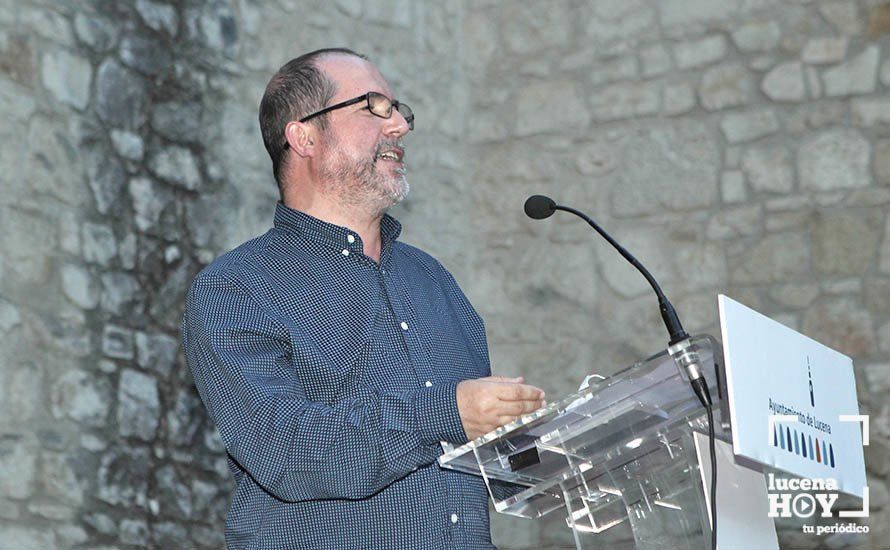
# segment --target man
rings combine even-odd
[[[413,112],[395,99],[387,82],[366,58],[346,49],[315,51],[286,63],[269,82],[259,110],[263,137],[281,193],[271,231],[216,259],[195,278],[188,297],[182,333],[186,356],[200,394],[224,441],[236,486],[225,525],[229,548],[491,548],[486,490],[480,478],[439,468],[440,440],[459,445],[542,405],[544,392],[517,379],[491,377],[483,324],[449,273],[429,255],[397,240],[401,225],[384,212],[407,195],[402,138],[413,126]]]

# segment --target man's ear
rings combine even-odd
[[[311,124],[294,121],[289,121],[285,128],[285,137],[291,149],[300,157],[312,157],[314,154],[314,146],[317,141],[317,128]]]

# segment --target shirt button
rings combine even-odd
[[[400,324],[401,328],[406,331],[408,330],[409,326],[407,322],[403,321]]]
[[[345,256],[349,256],[350,253],[348,249],[344,249],[340,252]]]
[[[452,513],[450,518],[452,523],[457,523],[459,518],[458,519],[458,515],[454,513]]]
[[[427,387],[430,387],[434,384],[429,380],[428,379],[425,383],[426,388]]]
[[[350,244],[355,242],[355,238],[354,235],[350,234],[347,235],[347,240]]]

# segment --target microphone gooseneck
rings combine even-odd
[[[716,503],[717,473],[714,420],[711,408],[712,400],[707,383],[701,371],[701,361],[697,350],[689,336],[683,328],[675,309],[663,292],[656,280],[642,264],[598,225],[595,221],[582,212],[570,207],[559,205],[550,198],[542,195],[533,195],[527,199],[524,209],[528,216],[535,219],[543,219],[549,217],[557,210],[569,212],[583,219],[614,247],[624,258],[640,271],[657,295],[660,313],[670,338],[668,352],[690,383],[693,391],[706,411],[708,422],[708,433],[712,475],[710,492],[711,518],[711,545],[713,550],[717,549],[717,507]]]
[[[557,210],[569,212],[583,219],[614,247],[624,258],[640,271],[657,295],[661,316],[670,336],[670,346],[689,338],[683,327],[673,306],[664,294],[660,286],[652,275],[640,262],[615,240],[592,219],[582,212],[570,207],[559,205],[550,198],[542,195],[533,195],[526,200],[524,207],[525,213],[533,219],[543,219],[549,217]]]

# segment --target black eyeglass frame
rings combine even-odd
[[[393,109],[394,109],[404,116],[408,125],[410,130],[414,130],[414,116],[413,111],[409,106],[394,99],[390,99],[383,94],[376,92],[367,92],[367,93],[357,97],[328,107],[304,117],[298,121],[302,123],[332,111],[359,103],[363,100],[367,102],[367,109],[373,114],[381,118],[387,119],[391,118]],[[375,112],[371,107],[371,96],[383,98],[390,103],[389,116],[384,116]],[[409,115],[405,116],[399,108],[401,105],[409,111]]]

